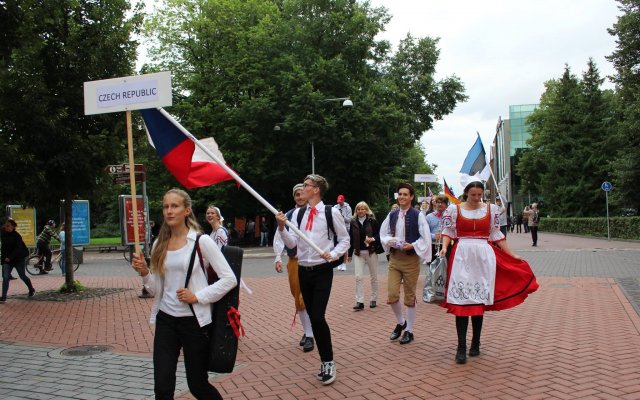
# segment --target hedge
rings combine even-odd
[[[607,218],[597,217],[599,218],[540,218],[539,231],[563,233],[607,238]],[[636,216],[632,217],[613,217],[609,218],[610,238],[625,239],[640,240],[640,217]]]

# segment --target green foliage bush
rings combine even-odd
[[[96,225],[96,227],[91,230],[91,238],[116,237],[120,237],[120,226],[116,223],[105,222]]]
[[[602,217],[596,218],[541,218],[539,226],[539,231],[563,233],[592,236],[597,237],[607,237],[607,219]],[[640,240],[640,217],[612,217],[610,220],[610,238]]]

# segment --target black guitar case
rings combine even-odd
[[[209,371],[220,373],[229,373],[233,371],[237,354],[238,344],[238,339],[229,321],[227,313],[230,308],[234,307],[237,311],[239,303],[239,293],[241,273],[243,257],[243,249],[239,247],[226,245],[222,248],[222,252],[235,275],[238,282],[238,285],[217,302],[212,305],[212,317],[209,366]]]

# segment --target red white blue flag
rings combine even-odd
[[[149,141],[156,150],[167,170],[185,187],[190,189],[209,186],[220,182],[234,179],[231,175],[199,148],[196,148],[195,143],[172,122],[157,109],[142,109],[141,113],[149,136]],[[224,162],[224,158],[218,149],[217,144],[213,138],[207,138],[199,141]]]

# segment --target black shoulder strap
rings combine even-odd
[[[337,245],[337,236],[334,225],[333,220],[332,211],[333,207],[327,206],[325,204],[325,215],[327,223],[328,230],[327,235],[328,233],[328,239],[331,239],[331,233],[333,233],[333,236],[334,246]]]
[[[297,216],[297,221],[298,229],[302,229],[300,228],[303,217],[308,208],[309,207],[305,206],[299,209]]]
[[[184,287],[187,288],[192,274],[195,258],[198,246],[198,242],[201,235],[197,235],[195,244],[190,257],[189,266],[188,268]]]

